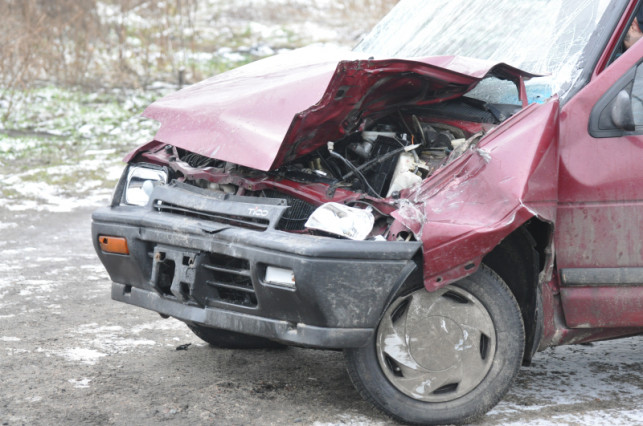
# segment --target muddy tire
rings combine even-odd
[[[249,349],[272,348],[283,348],[285,345],[265,338],[238,333],[193,323],[185,323],[191,330],[197,336],[214,347],[230,349]]]
[[[430,294],[423,288],[408,292],[398,297],[389,305],[381,319],[376,332],[365,347],[345,351],[348,372],[356,388],[364,398],[395,419],[414,424],[443,424],[469,422],[482,415],[495,406],[508,390],[521,365],[525,339],[524,329],[520,310],[515,298],[503,280],[489,268],[482,266],[474,275]]]

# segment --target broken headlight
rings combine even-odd
[[[145,206],[148,202],[155,184],[162,183],[167,183],[168,175],[167,170],[158,166],[137,164],[129,166],[125,187],[124,200],[126,204],[140,206]]]
[[[355,208],[336,203],[330,202],[322,205],[315,210],[306,222],[305,227],[318,230],[332,234],[342,236],[354,240],[364,240],[369,234],[373,228],[374,222],[374,216],[369,209],[363,209]]]

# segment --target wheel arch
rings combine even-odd
[[[493,270],[503,279],[514,295],[520,307],[525,329],[525,340],[524,363],[529,364],[538,347],[543,334],[544,323],[541,290],[539,284],[539,278],[541,271],[545,270],[547,261],[551,257],[548,249],[553,231],[553,225],[534,217],[522,225],[506,237],[489,253],[485,255],[482,262]]]

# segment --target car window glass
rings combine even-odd
[[[614,17],[610,12],[619,8],[623,2],[612,0],[578,0],[573,2],[561,0],[466,0],[459,1],[445,0],[403,0],[355,47],[356,51],[367,53],[377,58],[396,57],[421,57],[451,55],[471,57],[494,62],[503,62],[532,73],[546,76],[527,81],[528,94],[534,84],[539,86],[532,96],[536,101],[540,98],[546,99],[553,93],[562,94],[572,87],[583,70],[587,45],[597,29],[612,28]],[[493,99],[483,99],[489,103]]]
[[[638,9],[630,18],[623,32],[620,37],[619,41],[616,45],[608,63],[610,64],[619,57],[634,43],[641,38],[641,30],[643,30],[643,3],[639,1]]]
[[[482,80],[474,89],[467,93],[467,96],[487,102],[501,104],[509,104],[520,105],[519,93],[515,83],[507,80],[503,80],[493,77],[489,77]]]

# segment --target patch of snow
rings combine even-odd
[[[94,365],[103,357],[108,355],[93,349],[83,348],[76,347],[59,352],[53,352],[56,354],[62,356],[68,360],[75,362],[79,362],[90,365]]]
[[[71,332],[75,334],[87,336],[87,338],[82,338],[78,340],[90,347],[95,348],[103,353],[110,354],[114,354],[127,353],[140,346],[154,346],[158,342],[148,339],[136,339],[128,336],[131,331],[123,329],[121,326],[100,325],[96,323],[82,324],[81,326]]]
[[[74,385],[74,388],[90,388],[89,384],[92,380],[93,379],[83,378],[78,380],[76,379],[69,379],[68,382]]]
[[[81,334],[89,334],[110,333],[123,331],[123,327],[119,326],[100,326],[96,323],[90,323],[88,324],[84,324],[79,326],[75,332]]]
[[[643,407],[639,409],[629,410],[614,409],[602,410],[596,410],[588,411],[582,414],[571,414],[553,415],[551,420],[565,424],[600,425],[605,425],[609,424],[614,425],[627,425],[625,424],[639,425],[643,424]]]
[[[180,321],[168,318],[169,319],[162,319],[157,321],[141,324],[133,327],[131,330],[132,333],[137,334],[141,333],[142,331],[153,330],[186,330],[186,327],[184,323]]]
[[[383,425],[387,423],[383,422],[374,422],[370,419],[366,417],[361,415],[347,414],[342,414],[338,416],[338,421],[328,422],[319,422],[317,421],[313,423],[313,426],[337,426],[341,425],[358,426],[362,426]]]

